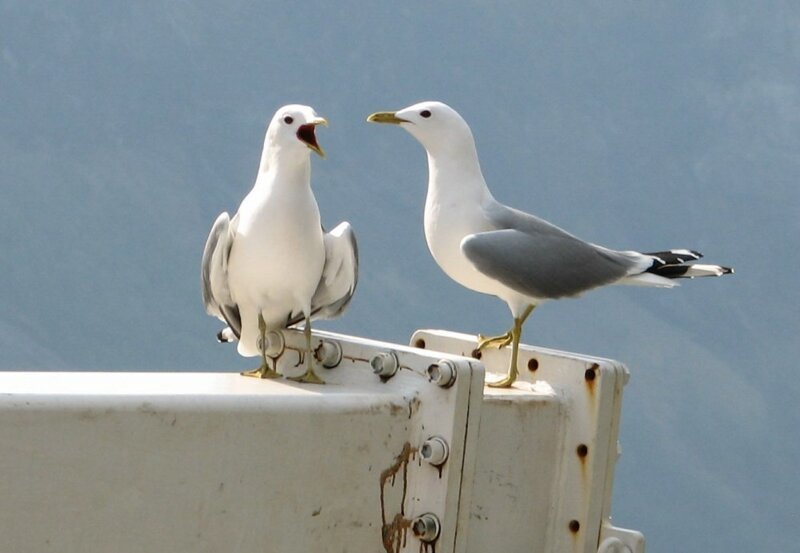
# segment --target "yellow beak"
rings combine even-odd
[[[329,126],[327,120],[321,117],[317,118],[312,120],[308,123],[300,126],[297,132],[297,137],[308,146],[308,148],[315,152],[324,159],[326,156],[324,151],[318,143],[314,130],[317,125]]]
[[[367,117],[367,122],[381,123],[396,124],[406,123],[410,122],[396,116],[396,112],[387,112],[377,112],[372,114]]]

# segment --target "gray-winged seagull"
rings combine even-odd
[[[617,283],[672,287],[677,284],[672,279],[722,275],[734,272],[728,267],[691,263],[702,257],[698,252],[685,250],[645,253],[612,250],[582,240],[546,221],[497,202],[489,191],[482,174],[472,133],[466,122],[455,110],[440,102],[422,102],[395,112],[378,112],[367,117],[369,122],[399,124],[423,145],[427,152],[429,176],[424,218],[424,229],[429,250],[437,263],[449,277],[469,289],[499,297],[509,305],[514,321],[512,328],[504,335],[488,338],[478,337],[478,348],[513,346],[507,377],[488,385],[498,387],[510,387],[517,378],[517,358],[522,325],[537,305],[545,300],[576,296],[590,289]]]

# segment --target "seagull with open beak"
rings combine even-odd
[[[325,156],[315,134],[316,126],[328,124],[310,106],[288,105],[277,110],[267,129],[259,170],[254,186],[242,202],[235,216],[231,219],[223,212],[212,227],[204,252],[202,266],[203,298],[207,312],[225,321],[229,327],[220,333],[220,340],[238,339],[238,352],[244,356],[261,356],[261,367],[244,374],[265,378],[278,376],[268,365],[264,347],[266,331],[282,329],[303,321],[307,347],[305,358],[306,372],[296,380],[312,383],[323,382],[314,371],[311,349],[311,320],[314,315],[326,318],[338,315],[347,305],[355,287],[357,267],[357,249],[350,225],[344,222],[330,233],[324,233],[310,180],[310,151]]]

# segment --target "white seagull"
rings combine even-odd
[[[253,189],[246,196],[232,220],[225,211],[216,219],[206,243],[201,264],[202,295],[206,311],[229,325],[217,335],[222,342],[238,339],[238,352],[244,356],[262,356],[261,367],[243,374],[272,379],[279,374],[268,367],[264,344],[266,331],[281,329],[303,322],[307,345],[305,374],[295,380],[313,383],[323,382],[314,371],[311,350],[311,320],[337,317],[348,305],[357,285],[358,257],[355,236],[349,223],[343,222],[326,234],[321,226],[319,209],[310,185],[310,151],[325,157],[315,135],[316,125],[328,125],[310,106],[288,105],[278,109],[267,129],[259,170]]]
[[[523,323],[537,305],[546,300],[577,296],[588,290],[610,284],[636,284],[661,287],[675,287],[673,279],[723,275],[734,271],[726,267],[690,263],[702,257],[698,252],[683,249],[651,253],[614,250],[586,242],[542,219],[496,202],[489,190],[482,174],[472,133],[468,125],[458,113],[444,103],[429,101],[416,104],[396,112],[379,112],[368,116],[368,122],[398,124],[422,144],[427,153],[429,176],[424,218],[424,227],[427,244],[434,259],[449,277],[469,289],[499,297],[509,305],[514,321],[512,328],[504,335],[487,338],[478,335],[478,348],[512,346],[511,362],[506,377],[488,385],[498,387],[510,387],[517,378],[518,347]]]

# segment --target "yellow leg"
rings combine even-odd
[[[522,316],[514,319],[514,325],[510,331],[511,337],[511,344],[512,348],[510,365],[506,376],[500,380],[495,382],[488,382],[487,386],[501,388],[510,387],[516,380],[518,376],[518,371],[517,364],[518,360],[519,344],[521,338],[522,326],[535,307],[531,304],[525,311]]]
[[[311,346],[311,328],[310,319],[306,318],[304,330],[306,341],[306,351],[305,355],[306,365],[306,371],[303,375],[296,377],[290,377],[290,379],[295,381],[316,384],[324,384],[325,382],[314,372],[313,365],[313,352]]]
[[[266,340],[265,336],[266,332],[266,325],[261,313],[259,313],[258,322],[261,340],[261,351],[262,363],[258,368],[240,373],[243,376],[267,379],[277,378],[281,375],[277,371],[270,369],[267,363],[266,348]]]

